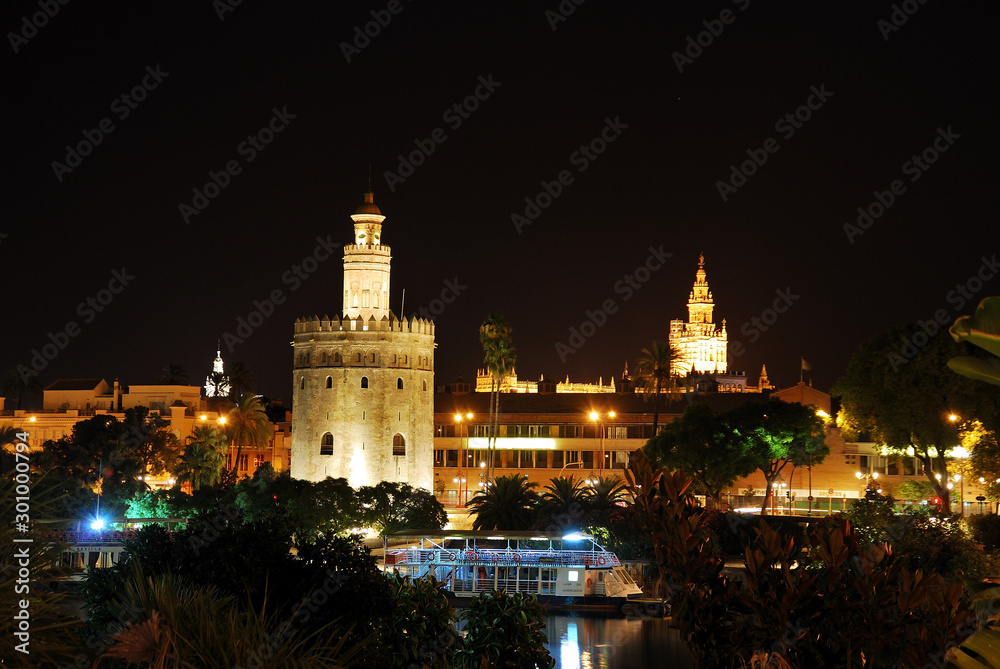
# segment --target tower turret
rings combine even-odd
[[[344,290],[343,311],[345,316],[354,319],[360,316],[367,320],[373,316],[378,322],[384,316],[389,316],[390,274],[391,252],[390,247],[381,244],[382,224],[385,218],[373,201],[373,193],[370,189],[364,195],[364,201],[351,216],[354,223],[355,241],[344,246]]]

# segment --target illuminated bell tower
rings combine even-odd
[[[708,286],[707,277],[704,265],[704,258],[703,253],[699,259],[699,263],[693,288],[689,295],[688,308],[689,317],[688,322],[692,324],[712,324],[714,304],[712,294]]]
[[[364,201],[351,216],[354,223],[354,244],[344,245],[344,288],[343,311],[345,316],[354,319],[362,315],[366,321],[373,316],[377,321],[389,315],[390,275],[391,252],[389,247],[381,244],[382,224],[385,218],[373,201],[373,194],[370,189],[364,195]]]
[[[680,359],[671,363],[671,373],[678,376],[683,376],[690,373],[723,373],[727,371],[727,347],[728,337],[725,321],[718,328],[713,321],[714,300],[707,281],[704,256],[701,254],[693,287],[689,294],[688,307],[688,321],[674,320],[670,322],[669,344],[680,352]]]

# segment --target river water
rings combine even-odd
[[[624,669],[658,667],[685,669],[693,667],[689,652],[676,630],[670,629],[665,619],[636,617],[623,617],[619,615],[567,612],[548,616],[546,627],[548,649],[555,660],[557,669]]]

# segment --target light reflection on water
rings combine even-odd
[[[649,667],[668,667],[682,669],[693,667],[688,650],[676,631],[668,627],[666,620],[655,618],[631,618],[602,614],[568,612],[548,616],[546,623],[547,646],[556,663],[556,669],[645,669]]]

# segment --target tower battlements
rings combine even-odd
[[[332,318],[326,315],[322,318],[315,315],[296,319],[294,326],[294,334],[302,334],[314,332],[394,332],[420,334],[435,336],[435,326],[433,321],[415,317],[411,319],[384,316],[378,320],[372,315],[366,320],[361,317],[354,319],[347,317],[342,319],[336,315]]]

